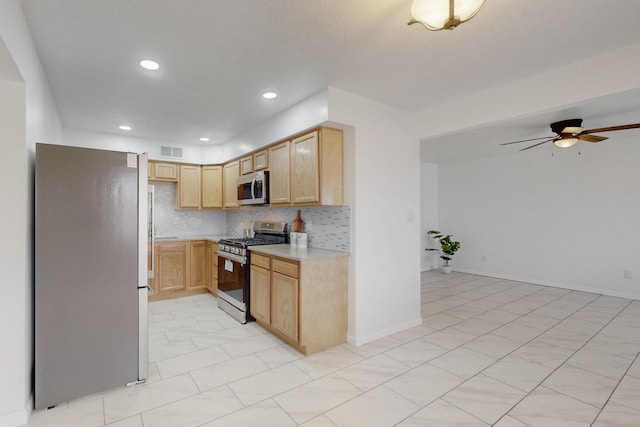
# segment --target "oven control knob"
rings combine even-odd
[[[233,252],[234,254],[238,254],[240,253],[240,249],[238,248],[233,248]]]

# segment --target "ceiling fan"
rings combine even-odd
[[[567,148],[573,146],[578,140],[595,143],[608,139],[607,137],[600,136],[592,134],[613,131],[640,128],[640,123],[583,130],[582,126],[582,119],[571,119],[555,122],[550,124],[551,129],[556,135],[509,142],[499,145],[508,145],[544,139],[544,141],[534,144],[520,150],[523,151],[539,146],[548,142],[552,142],[557,146],[561,148]]]

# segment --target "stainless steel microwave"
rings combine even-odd
[[[251,174],[240,176],[237,182],[238,201],[240,205],[254,205],[269,204],[269,171],[259,171]]]

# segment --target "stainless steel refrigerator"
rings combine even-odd
[[[147,155],[45,144],[36,144],[35,211],[35,344],[35,409],[44,409],[85,395],[147,379],[147,249],[149,204],[147,178]]]

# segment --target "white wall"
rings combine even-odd
[[[29,373],[31,357],[31,346],[28,316],[30,312],[27,307],[31,296],[28,284],[29,253],[27,243],[29,211],[27,180],[28,173],[27,150],[25,144],[25,91],[23,82],[4,80],[0,74],[0,123],[3,158],[3,166],[0,170],[0,198],[3,202],[3,207],[0,211],[0,230],[4,243],[0,251],[1,266],[0,271],[0,333],[3,349],[0,354],[0,425],[8,425],[26,420],[25,406],[29,395]],[[7,58],[8,52],[0,39],[0,57]]]
[[[13,426],[25,422],[30,411],[32,354],[33,318],[33,231],[33,182],[34,148],[36,142],[56,143],[60,140],[61,126],[57,110],[22,10],[22,3],[18,0],[2,0],[0,4],[0,37],[3,41],[0,48],[1,64],[15,63],[15,70],[8,79],[13,80],[19,73],[25,85],[19,89],[9,82],[3,81],[0,96],[0,137],[3,153],[3,169],[0,187],[0,197],[3,201],[0,217],[4,244],[0,258],[4,261],[0,270],[0,288],[2,292],[0,300],[0,335],[4,340],[0,356],[0,426]]]
[[[569,150],[547,149],[445,165],[440,165],[440,230],[455,234],[462,245],[453,262],[454,269],[629,298],[640,298],[640,220],[640,194],[638,187],[640,172],[636,160],[640,158],[640,131],[617,132],[610,140],[597,144],[584,143]],[[632,279],[624,279],[624,270],[632,272]],[[487,261],[480,261],[483,254]]]
[[[203,163],[221,163],[272,143],[294,134],[319,125],[327,120],[328,91],[324,90],[309,97],[281,113],[257,125],[222,145],[221,157],[216,157],[217,153],[213,152],[213,147],[203,149]]]
[[[351,284],[349,307],[349,341],[358,345],[421,323],[420,310],[420,160],[419,143],[415,136],[414,115],[334,88],[329,88],[329,117],[331,121],[353,126],[355,139],[353,147],[353,163],[346,163],[345,168],[351,170],[355,190],[352,211],[352,262],[354,283]]]
[[[421,162],[421,176],[420,180],[421,184],[421,230],[421,271],[425,271],[441,267],[441,262],[436,252],[429,252],[423,249],[438,247],[427,234],[428,230],[438,229],[439,225],[439,220],[438,213],[439,209],[438,190],[438,165],[425,162]]]
[[[141,138],[124,135],[104,133],[84,130],[64,128],[62,134],[61,144],[71,146],[93,148],[109,150],[141,153],[148,152],[150,159],[159,160],[177,161],[191,163],[201,163],[203,146],[189,144],[185,144]],[[182,148],[183,152],[183,158],[181,159],[162,157],[160,154],[160,145]]]

